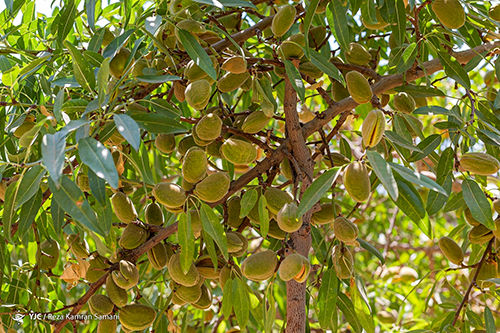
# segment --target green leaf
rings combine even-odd
[[[181,268],[186,275],[192,265],[195,249],[195,241],[194,236],[191,225],[191,213],[183,213],[179,215],[178,224],[178,232],[177,232],[179,243],[181,247],[180,256]]]
[[[85,8],[87,16],[87,21],[90,28],[94,31],[95,29],[95,14],[96,0],[85,0]]]
[[[217,7],[217,8],[232,7],[242,7],[257,8],[252,3],[244,0],[194,0],[194,2],[205,4]]]
[[[192,35],[192,34],[182,29],[178,29],[177,33],[179,34],[180,40],[186,51],[192,60],[204,71],[209,75],[212,79],[217,80],[217,75],[213,66],[212,61],[206,52]]]
[[[408,85],[404,85],[399,87],[393,88],[398,92],[405,92],[409,93],[412,97],[425,97],[440,96],[444,97],[445,95],[442,91],[437,88],[430,86],[420,86],[409,84]]]
[[[223,255],[226,260],[228,259],[227,243],[227,239],[223,228],[219,218],[209,206],[205,204],[202,204],[201,209],[201,220],[203,229],[217,244]]]
[[[318,6],[319,0],[311,0],[311,1],[307,3],[306,10],[305,9],[306,13],[303,23],[303,33],[305,37],[305,48],[304,52],[307,57],[309,58],[309,53],[311,49],[309,47],[309,40],[308,35],[312,20],[315,14],[317,6]]]
[[[358,243],[359,241],[360,246],[367,250],[369,252],[377,257],[383,265],[385,263],[385,259],[384,258],[378,249],[372,245],[368,242],[360,238],[357,238]]]
[[[433,152],[441,143],[441,135],[437,134],[434,134],[427,137],[418,144],[417,147],[423,152],[413,152],[408,161],[416,161],[422,159]]]
[[[147,184],[154,184],[153,174],[148,155],[148,150],[144,144],[142,144],[139,152],[132,150],[130,155],[131,159],[135,164],[141,175],[142,180]]]
[[[318,310],[319,308],[318,318],[321,328],[327,329],[333,327],[332,322],[332,318],[334,314],[337,310],[337,297],[339,281],[333,269],[327,269],[323,274],[318,294]]]
[[[85,89],[90,91],[94,89],[96,81],[94,74],[90,65],[87,61],[83,56],[80,50],[79,50],[70,43],[65,40],[64,44],[67,48],[72,58],[73,69],[73,73],[77,82]]]
[[[329,62],[329,59],[325,59],[322,55],[313,49],[309,49],[309,59],[314,65],[328,76],[333,78],[344,85],[344,78],[339,70],[336,66]]]
[[[240,328],[244,330],[249,319],[250,306],[249,301],[249,297],[246,283],[238,278],[235,278],[233,281],[232,296],[234,300],[233,305],[234,312]]]
[[[264,195],[262,195],[259,199],[258,206],[258,210],[260,225],[260,231],[263,238],[266,238],[269,230],[269,213],[266,207],[267,205],[267,201]]]
[[[67,213],[77,222],[81,223],[81,226],[86,228],[104,237],[107,234],[102,225],[98,220],[95,212],[91,208],[83,193],[82,192],[75,183],[65,176],[63,175],[59,189],[51,179],[48,180],[49,187],[53,195],[53,200]]]
[[[442,51],[443,52],[438,52],[438,56],[442,65],[443,65],[446,74],[453,79],[458,83],[467,89],[471,89],[470,83],[470,79],[467,73],[460,63],[452,56],[448,52]]]
[[[441,182],[443,182],[442,186],[448,194],[444,195],[438,192],[434,191],[430,191],[427,197],[426,210],[429,216],[434,215],[444,207],[448,200],[452,185],[452,179],[450,174]]]
[[[25,234],[31,226],[37,214],[41,207],[42,201],[42,191],[39,189],[33,199],[28,201],[21,206],[19,217],[19,221],[17,233],[18,238],[22,240]]]
[[[107,197],[106,190],[105,181],[101,178],[98,177],[93,171],[89,169],[88,172],[89,188],[90,186],[91,193],[100,205],[105,206],[109,203],[108,196]]]
[[[406,22],[407,24],[405,4],[403,0],[396,0],[395,13],[395,17],[397,25],[393,26],[392,32],[395,36],[394,40],[395,40],[397,46],[401,45],[405,42],[406,36]]]
[[[241,208],[240,209],[240,213],[239,217],[242,218],[246,217],[253,208],[257,202],[258,198],[258,193],[256,192],[258,191],[253,188],[251,188],[243,194],[240,204]]]
[[[397,172],[402,176],[405,180],[424,187],[428,188],[432,190],[440,193],[447,196],[448,192],[444,190],[441,186],[434,181],[428,177],[412,170],[400,165],[391,162],[390,164],[393,170]]]
[[[329,25],[334,28],[332,31],[334,35],[336,40],[344,52],[349,48],[349,44],[351,41],[349,30],[349,26],[347,20],[348,15],[347,12],[347,7],[343,6],[341,1],[330,1],[327,7],[326,14]]]
[[[462,191],[464,200],[467,206],[470,210],[473,217],[488,228],[494,231],[495,227],[492,217],[492,212],[490,204],[484,193],[476,182],[470,179],[467,179],[462,182]]]
[[[266,291],[266,298],[263,303],[265,312],[264,315],[264,332],[267,333],[272,333],[273,324],[275,323],[277,311],[276,310],[276,302],[273,293],[273,284],[269,284]],[[266,299],[267,301],[268,306],[266,309]]]
[[[339,174],[339,168],[334,168],[327,171],[317,178],[306,190],[302,195],[300,203],[298,207],[297,216],[301,216],[311,209],[331,187],[335,180]]]
[[[414,114],[420,114],[435,115],[439,114],[454,117],[461,122],[461,120],[460,115],[457,114],[452,111],[442,107],[434,105],[430,105],[432,106],[423,106],[416,109],[413,113]]]
[[[29,170],[23,175],[21,175],[21,179],[16,182],[18,188],[14,203],[14,208],[17,209],[22,205],[33,197],[37,192],[40,187],[41,178],[42,179],[46,172],[40,165],[36,165],[28,169]]]
[[[64,165],[64,161],[66,142],[66,135],[61,132],[57,132],[54,134],[45,134],[42,140],[41,148],[42,154],[42,161],[44,165],[47,169],[49,173],[51,179],[58,185],[61,177]]]
[[[104,58],[112,58],[121,47],[126,43],[128,39],[135,31],[135,29],[129,29],[119,36],[117,37],[108,45],[106,47],[103,51],[102,54]]]
[[[162,83],[172,81],[180,80],[182,79],[178,76],[172,75],[143,75],[136,77],[136,79],[141,82],[152,83]]]
[[[362,327],[358,319],[358,317],[354,309],[354,307],[351,301],[344,293],[340,292],[338,295],[337,304],[339,309],[341,310],[345,317],[348,323],[352,326],[353,330],[357,333],[361,333],[362,331]]]
[[[142,112],[138,113],[128,112],[128,113],[139,125],[139,126],[148,131],[156,134],[163,133],[168,134],[183,133],[187,131],[187,129],[184,125],[180,123],[178,119],[173,118],[163,113],[155,112],[146,113]]]
[[[66,0],[64,6],[59,14],[59,21],[57,27],[57,42],[61,45],[70,31],[71,31],[74,23],[77,11],[77,4],[75,4],[74,0]]]
[[[391,197],[394,201],[397,200],[399,194],[397,184],[395,180],[390,166],[380,154],[375,151],[367,150],[366,154],[371,166],[373,170],[384,187],[388,192]]]
[[[439,182],[445,178],[449,175],[451,175],[454,163],[454,152],[452,148],[448,147],[441,153],[436,170],[436,181]]]
[[[129,116],[125,114],[115,114],[113,117],[116,127],[119,132],[130,144],[136,151],[139,149],[140,143],[140,131],[139,127],[135,121]]]
[[[300,100],[304,102],[305,98],[305,88],[304,83],[301,77],[300,73],[294,65],[288,60],[284,59],[285,70],[288,78],[293,88],[296,92],[300,99]]]
[[[485,323],[486,333],[496,333],[497,331],[495,325],[495,321],[491,311],[488,306],[486,306],[484,311],[484,315]]]
[[[394,203],[420,228],[429,238],[431,233],[430,229],[423,225],[422,219],[425,217],[426,213],[423,202],[418,192],[414,187],[414,186],[400,179],[397,179],[399,194],[398,200]]]
[[[355,277],[355,283],[351,283],[351,296],[354,308],[360,323],[366,332],[371,333],[375,333],[375,327],[368,302],[367,296],[361,281],[359,277]]]
[[[119,177],[115,166],[111,152],[100,142],[90,137],[89,137],[78,140],[78,151],[80,159],[99,177],[104,179],[114,188],[118,188],[118,179]]]
[[[110,71],[109,68],[110,58],[107,58],[102,62],[97,74],[97,89],[99,96],[99,105],[101,105],[104,101],[108,84]]]
[[[421,150],[412,144],[412,143],[393,131],[385,131],[384,135],[389,141],[401,147],[409,149],[413,151],[422,152]]]
[[[228,278],[225,283],[223,290],[222,304],[222,308],[221,310],[222,314],[225,318],[229,318],[231,314],[233,307],[233,299],[232,295],[233,287],[233,280],[232,278]]]

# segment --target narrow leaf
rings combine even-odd
[[[367,156],[371,166],[378,178],[393,200],[397,200],[399,194],[397,184],[395,180],[390,166],[380,154],[374,151],[368,150],[367,152]]]
[[[204,71],[209,75],[212,79],[217,80],[217,75],[213,66],[212,61],[206,52],[197,41],[192,34],[182,29],[178,29],[178,33],[180,40],[186,51],[192,60]]]
[[[201,210],[201,218],[203,230],[216,242],[223,255],[226,260],[228,259],[227,243],[227,239],[225,235],[224,230],[220,221],[218,217],[208,205],[202,203]]]
[[[78,152],[81,160],[99,177],[104,179],[114,188],[118,188],[118,174],[110,151],[100,142],[90,137],[89,137],[78,140]]]
[[[117,129],[121,135],[125,138],[136,151],[139,149],[140,143],[140,131],[139,127],[135,121],[129,116],[125,114],[115,114],[113,118]]]
[[[298,207],[297,215],[301,216],[313,207],[320,199],[331,187],[335,180],[338,176],[340,168],[334,168],[327,171],[320,176],[315,180],[313,182],[303,194],[300,203]]]
[[[495,227],[492,217],[492,212],[490,204],[484,193],[476,182],[470,179],[467,179],[462,182],[462,189],[463,197],[467,206],[470,210],[473,217],[488,228],[494,231]]]

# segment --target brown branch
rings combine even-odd
[[[472,279],[463,297],[462,301],[458,307],[456,311],[454,319],[451,326],[455,326],[456,323],[460,315],[462,309],[468,301],[469,299],[470,293],[472,289],[475,284],[481,268],[489,253],[491,249],[492,245],[494,241],[493,237],[488,243],[488,244],[485,250],[481,259],[478,264]]]

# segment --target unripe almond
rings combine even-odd
[[[469,232],[468,237],[470,242],[474,244],[484,244],[490,241],[490,239],[494,237],[493,232],[485,226],[481,224],[480,225],[473,227]]]
[[[163,212],[161,208],[156,202],[149,203],[145,210],[145,219],[146,223],[154,225],[162,225],[164,222],[164,217]]]
[[[156,317],[156,313],[154,309],[148,306],[141,304],[129,304],[120,309],[119,314],[119,320],[123,327],[131,331],[141,331],[149,327],[154,321]]]
[[[358,229],[356,225],[344,217],[337,217],[333,223],[333,227],[335,235],[339,240],[349,245],[358,245],[356,240],[358,235]]]
[[[385,121],[385,116],[381,110],[376,109],[369,112],[363,122],[362,127],[362,137],[363,143],[367,148],[376,146],[381,140],[383,136],[385,129],[386,122]]]
[[[302,218],[299,216],[297,216],[298,207],[294,202],[290,202],[285,204],[277,213],[277,221],[280,228],[285,232],[292,233],[300,229],[302,225]]]
[[[219,116],[214,113],[209,113],[201,118],[198,122],[195,128],[196,134],[201,140],[210,141],[217,139],[220,136],[222,128],[222,121]]]
[[[439,246],[441,251],[445,256],[445,257],[453,263],[457,265],[459,265],[463,262],[464,256],[464,254],[462,250],[458,244],[452,239],[448,237],[442,237],[439,241]]]
[[[145,229],[136,224],[130,223],[124,229],[118,243],[121,248],[126,249],[133,249],[138,247],[146,241],[149,236],[149,232]]]
[[[106,279],[106,292],[111,301],[118,307],[122,307],[126,305],[128,300],[128,295],[126,290],[122,288],[119,287],[113,280],[112,276],[108,275]]]
[[[278,271],[280,278],[284,281],[289,281],[298,277],[302,277],[306,271],[306,267],[309,263],[308,264],[308,259],[301,255],[297,253],[293,253],[285,257],[285,258],[281,263],[279,267],[279,271]]]
[[[357,161],[350,164],[345,170],[343,176],[343,182],[346,189],[349,194],[355,201],[359,202],[363,202],[367,200],[369,196],[371,191],[371,187],[369,175],[366,166],[362,163]]]
[[[198,147],[192,147],[185,154],[182,166],[182,174],[185,180],[190,183],[196,183],[203,179],[206,175],[208,162],[206,156],[205,151]]]
[[[195,195],[202,200],[209,203],[216,202],[223,198],[229,190],[230,182],[228,175],[224,172],[217,172],[208,176],[196,185],[194,192]]]
[[[185,192],[179,185],[171,183],[158,183],[154,188],[152,192],[156,200],[161,204],[168,208],[175,208],[183,206],[187,198]]]
[[[370,84],[366,78],[360,73],[356,71],[351,71],[346,74],[346,82],[349,93],[355,102],[359,104],[363,104],[369,102],[373,95]]]
[[[181,83],[178,81],[174,81],[173,85],[174,93],[174,94],[178,101],[182,103],[183,102],[185,101],[185,94],[186,86],[185,86]]]
[[[167,249],[163,243],[158,243],[147,252],[147,256],[151,265],[156,269],[159,270],[163,269],[167,264],[169,258],[167,253]]]
[[[293,201],[292,196],[287,192],[278,188],[268,187],[264,193],[266,199],[267,205],[267,209],[273,214],[277,214],[281,210],[284,205]]]
[[[264,129],[271,119],[271,118],[266,116],[266,114],[262,111],[258,110],[253,112],[245,118],[241,127],[242,131],[246,133],[254,134]]]
[[[284,35],[288,31],[295,21],[296,11],[295,7],[288,4],[281,7],[277,12],[273,18],[271,25],[271,31],[275,37],[280,37]]]
[[[250,77],[249,73],[245,71],[245,72],[238,74],[236,74],[229,72],[225,74],[219,79],[217,83],[217,87],[220,92],[225,93],[231,92],[241,87],[246,80]]]
[[[436,15],[443,26],[444,26],[450,29],[457,29],[463,26],[465,23],[466,18],[464,9],[461,4],[459,0],[434,0],[431,5],[433,11]]]
[[[415,109],[416,107],[416,103],[412,96],[405,92],[400,92],[395,95],[393,100],[395,109],[398,111],[408,114],[412,113]]]
[[[229,138],[221,145],[220,151],[223,157],[232,163],[238,165],[243,165],[252,163],[257,157],[257,149],[252,143],[238,139],[233,138]]]
[[[366,49],[363,45],[359,44],[360,43],[351,42],[348,49],[345,54],[347,62],[351,64],[363,66],[367,64],[368,64],[371,59],[371,55]]]
[[[193,263],[185,274],[183,270],[180,261],[180,256],[178,252],[170,257],[169,261],[167,265],[168,271],[172,280],[179,284],[189,287],[194,286],[198,284],[200,280],[200,276],[198,271]]]
[[[137,219],[137,213],[134,206],[132,202],[128,196],[122,192],[116,192],[111,198],[111,203],[115,214],[121,222],[126,223],[131,223]]]
[[[332,258],[333,265],[337,276],[340,279],[347,279],[353,276],[354,270],[354,261],[353,256],[349,248],[340,246],[339,244],[334,247]]]
[[[258,282],[263,281],[268,279],[274,274],[275,268],[277,264],[277,260],[276,253],[270,250],[266,250],[261,252],[253,254],[245,259],[242,263],[241,268],[242,273],[247,279]]]
[[[335,218],[336,218],[334,210],[334,207],[332,203],[324,203],[320,205],[320,210],[313,213],[312,218],[312,222],[317,225],[329,224],[330,223],[334,222]],[[336,213],[339,214],[340,212],[340,207],[337,207]]]
[[[36,254],[36,258],[37,264],[39,269],[44,270],[50,270],[56,266],[58,261],[59,257],[60,248],[58,242],[52,239],[48,239],[39,244]]]
[[[137,285],[139,278],[139,273],[137,267],[132,263],[128,261],[124,260],[120,260],[119,265],[119,270],[113,271],[111,274],[113,280],[117,286],[123,289],[127,290]]]
[[[209,82],[205,79],[201,79],[190,83],[187,87],[185,91],[185,97],[188,104],[196,110],[200,110],[204,108],[208,103],[210,99],[211,91],[211,86]]]
[[[224,62],[221,67],[224,70],[230,72],[234,74],[241,74],[246,72],[247,70],[247,63],[245,58],[241,56],[233,56],[224,61]]]
[[[103,295],[99,294],[95,294],[90,297],[89,302],[88,302],[91,313],[95,315],[107,315],[111,313],[113,309],[114,305],[108,296]]]
[[[500,167],[500,162],[494,157],[486,153],[474,152],[463,154],[460,160],[460,166],[466,171],[470,172],[474,174],[482,175],[486,176],[494,174],[499,171]]]

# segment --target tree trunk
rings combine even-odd
[[[297,111],[297,95],[288,78],[285,78],[284,110],[285,114],[287,136],[290,140],[291,156],[295,159],[300,170],[296,170],[296,174],[301,183],[300,194],[302,195],[311,183],[313,172],[313,164],[310,152],[305,143],[301,128]],[[287,282],[287,316],[286,333],[305,332],[306,320],[306,282],[300,283],[293,280]],[[298,231],[290,234],[291,246],[296,252],[307,257],[311,246],[310,224],[311,218],[311,213],[309,210],[303,217],[303,225]]]

